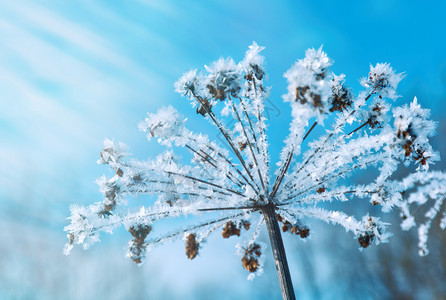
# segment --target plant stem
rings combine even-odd
[[[294,300],[295,296],[292,283],[282,238],[279,226],[277,219],[275,210],[275,206],[271,203],[263,207],[262,210],[266,224],[270,239],[272,249],[275,261],[275,263],[279,279],[279,282],[282,294],[284,300]]]

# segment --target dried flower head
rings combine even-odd
[[[441,228],[446,227],[446,213],[441,210],[446,193],[445,174],[438,172],[427,172],[430,165],[440,158],[428,142],[435,131],[436,123],[428,120],[429,111],[421,108],[416,99],[409,105],[394,108],[390,117],[390,101],[397,98],[396,89],[404,74],[395,72],[388,63],[371,66],[369,74],[362,82],[364,90],[355,95],[345,84],[345,75],[335,76],[329,67],[334,63],[321,48],[308,50],[284,75],[288,83],[287,93],[282,98],[291,105],[292,121],[273,179],[270,171],[271,165],[268,149],[265,103],[270,89],[263,84],[266,77],[264,58],[260,52],[264,49],[253,42],[241,63],[236,64],[232,59],[220,59],[202,71],[193,70],[184,74],[175,85],[175,90],[187,98],[196,109],[197,113],[214,125],[225,142],[229,151],[203,134],[188,129],[185,118],[171,106],[159,109],[157,113],[151,113],[139,126],[150,141],[154,138],[167,149],[154,159],[142,161],[129,159],[125,145],[106,139],[99,163],[110,166],[112,172],[109,178],[104,176],[97,181],[104,196],[103,201],[86,206],[71,205],[71,223],[65,229],[68,233],[69,241],[64,250],[67,255],[75,243],[86,247],[98,241],[100,231],[111,232],[123,224],[134,237],[129,244],[129,255],[137,264],[141,263],[148,248],[185,237],[187,258],[192,259],[198,255],[200,247],[210,234],[222,230],[222,238],[237,236],[244,240],[241,254],[243,267],[253,275],[261,273],[263,252],[258,239],[261,230],[266,223],[276,261],[281,264],[283,273],[288,266],[282,261],[285,256],[278,222],[282,223],[282,230],[306,238],[310,232],[307,219],[316,219],[341,226],[352,233],[362,248],[388,241],[387,223],[366,213],[359,218],[328,207],[331,201],[345,202],[357,198],[364,199],[386,212],[396,207],[402,211],[404,228],[408,229],[416,224],[410,207],[426,205],[428,199],[434,199],[434,204],[425,215],[426,221],[419,227],[420,243],[420,254],[427,254],[427,233],[434,218],[441,214]],[[164,234],[157,226],[161,219],[184,217],[186,226]],[[345,179],[358,174],[362,170],[375,170],[367,184],[356,184]],[[400,181],[394,179],[394,175],[400,164],[417,167],[412,174]],[[151,196],[143,203],[126,207],[127,201],[145,195]],[[191,156],[182,158],[174,154],[177,147],[183,147]],[[331,121],[325,128],[323,120]],[[317,132],[325,132],[318,137]]]
[[[231,57],[227,59],[220,59],[208,67],[206,65],[206,71],[209,73],[208,78],[208,82],[206,86],[210,95],[215,99],[223,101],[230,97],[237,97],[241,89],[240,82],[240,72],[239,68],[235,63]]]
[[[397,96],[396,91],[399,82],[405,77],[404,73],[396,73],[394,69],[387,63],[379,63],[374,67],[370,65],[370,71],[366,79],[362,79],[361,84],[365,87],[370,88],[382,98],[388,98],[394,100],[399,97]]]
[[[353,96],[349,88],[345,86],[344,81],[345,83],[345,75],[341,74],[340,76],[333,75],[333,77],[330,83],[332,89],[332,93],[330,96],[329,101],[332,106],[329,110],[331,112],[339,111],[341,112],[348,109],[352,104],[353,100]]]

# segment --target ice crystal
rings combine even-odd
[[[197,112],[215,126],[226,142],[230,151],[204,134],[194,132],[187,128],[187,120],[171,106],[159,109],[158,113],[151,113],[138,127],[146,133],[149,140],[155,139],[167,149],[154,159],[143,161],[129,159],[125,145],[106,139],[99,163],[110,166],[114,176],[101,178],[97,181],[105,199],[86,207],[73,205],[71,209],[71,224],[66,227],[69,240],[64,252],[69,253],[74,244],[89,245],[99,240],[100,231],[111,232],[122,225],[134,236],[129,245],[129,257],[140,265],[147,250],[169,241],[184,239],[187,258],[193,259],[199,256],[202,244],[210,234],[218,230],[224,238],[241,237],[244,241],[239,246],[243,267],[251,273],[261,272],[265,247],[257,240],[264,221],[265,207],[273,207],[273,218],[282,224],[283,231],[305,238],[311,233],[306,223],[310,217],[341,226],[352,233],[362,248],[388,241],[387,223],[366,213],[359,217],[329,208],[332,201],[369,201],[371,205],[379,205],[385,213],[396,207],[402,211],[404,229],[408,229],[415,225],[414,217],[410,212],[410,207],[426,205],[431,198],[435,203],[425,214],[426,221],[419,227],[420,243],[420,254],[427,254],[427,233],[434,218],[441,213],[441,228],[446,226],[446,216],[443,203],[446,192],[446,176],[439,172],[428,172],[429,166],[440,158],[428,142],[435,131],[436,123],[429,120],[429,111],[420,107],[416,98],[410,104],[391,109],[391,101],[397,98],[396,89],[403,75],[394,71],[388,63],[371,66],[369,75],[361,81],[365,89],[355,96],[345,82],[345,75],[336,76],[329,68],[334,63],[321,48],[308,50],[305,57],[294,64],[284,75],[288,82],[288,92],[283,97],[292,107],[292,122],[274,176],[270,182],[270,160],[268,149],[265,104],[269,89],[264,85],[265,73],[264,57],[260,54],[264,48],[253,43],[240,63],[236,64],[231,58],[218,60],[203,71],[192,70],[186,73],[175,84],[175,90],[190,100]],[[163,233],[157,224],[163,219],[191,216],[185,228]],[[373,168],[378,175],[364,186],[343,179]],[[413,174],[400,181],[395,181],[393,176],[401,164],[417,167]],[[184,147],[191,155],[190,164],[174,153],[175,147]],[[143,194],[153,195],[145,202],[126,207],[127,201]],[[318,138],[313,131],[316,126],[321,127],[323,119],[332,121]],[[312,139],[305,151],[301,154],[301,145]]]

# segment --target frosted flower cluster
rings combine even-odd
[[[158,138],[159,143],[165,144],[171,142],[173,142],[182,136],[184,128],[183,127],[185,120],[181,119],[179,113],[171,106],[161,108],[156,114],[149,114],[149,117],[147,118],[139,124],[139,128],[141,131],[148,132],[147,136],[149,140],[153,137]]]
[[[371,88],[382,97],[385,97],[394,100],[398,97],[396,90],[399,83],[405,76],[403,73],[396,73],[391,66],[387,63],[379,63],[375,66],[370,66],[370,71],[368,77],[361,80],[362,85],[367,88]]]
[[[203,134],[194,132],[187,127],[187,119],[171,106],[159,109],[157,113],[151,113],[138,125],[150,141],[154,139],[166,149],[154,159],[142,160],[130,159],[126,146],[106,139],[99,163],[110,166],[113,175],[101,177],[97,182],[105,199],[86,207],[75,205],[71,207],[71,223],[65,229],[69,239],[64,252],[69,253],[74,244],[82,244],[86,247],[98,241],[100,232],[112,232],[122,225],[133,236],[128,245],[128,256],[138,264],[142,263],[147,251],[156,246],[176,240],[184,240],[186,257],[193,259],[200,255],[203,244],[211,234],[218,231],[224,239],[239,237],[238,251],[242,256],[242,265],[252,276],[261,272],[265,247],[258,239],[259,233],[265,225],[267,207],[272,209],[274,222],[281,224],[282,231],[305,238],[312,234],[308,219],[316,219],[343,227],[353,235],[361,248],[388,241],[387,222],[367,213],[357,216],[329,208],[332,201],[370,202],[370,206],[380,206],[385,213],[396,208],[401,210],[404,230],[416,226],[412,207],[434,204],[428,210],[420,227],[420,254],[427,254],[427,233],[434,218],[440,215],[442,229],[446,226],[445,208],[443,203],[446,191],[446,176],[440,172],[429,172],[429,166],[440,158],[430,145],[429,140],[435,133],[436,123],[429,120],[429,111],[420,107],[416,98],[408,105],[392,108],[398,84],[404,76],[386,64],[371,65],[369,75],[361,81],[364,89],[356,95],[346,84],[345,74],[335,75],[330,69],[333,62],[321,48],[307,50],[304,58],[296,61],[284,75],[288,83],[288,90],[282,98],[292,106],[292,121],[277,165],[273,170],[268,151],[267,124],[265,113],[265,103],[270,91],[264,83],[266,76],[262,47],[253,42],[241,63],[235,63],[232,58],[221,59],[211,64],[203,71],[193,70],[186,73],[175,84],[175,90],[190,101],[195,109],[198,117],[207,119],[225,139],[227,148]],[[375,170],[368,184],[361,185],[345,179],[370,170]],[[185,223],[181,228],[163,230],[164,219],[175,218]],[[395,173],[400,166],[411,168],[414,172],[401,181],[394,181]],[[179,148],[186,150],[189,156],[181,157],[174,153]],[[325,131],[321,136],[316,136],[316,127]]]
[[[337,80],[329,72],[329,68],[334,62],[323,52],[322,47],[317,50],[311,49],[307,50],[305,58],[297,61],[284,75],[288,82],[288,94],[284,96],[284,100],[291,103],[293,111],[293,115],[303,113],[298,111],[305,111],[310,116],[316,113],[321,121],[325,116],[329,109],[328,101],[333,89],[341,89],[342,79],[337,81],[337,85],[333,85]]]

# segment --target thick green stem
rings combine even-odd
[[[262,210],[269,235],[272,249],[275,261],[275,263],[279,279],[280,286],[282,294],[284,300],[294,300],[295,296],[290,274],[285,251],[281,234],[275,210],[275,206],[270,203],[262,208]]]

